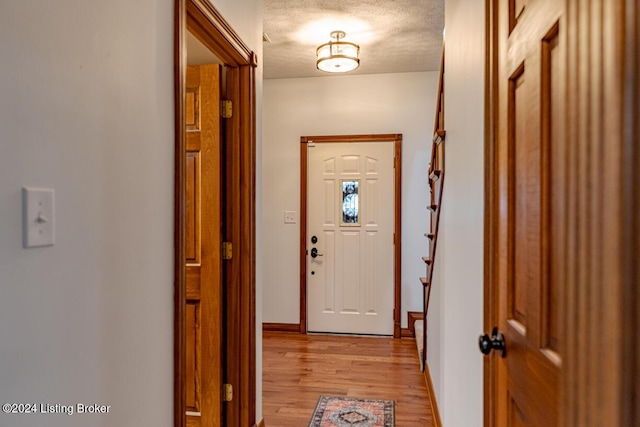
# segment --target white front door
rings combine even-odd
[[[364,143],[321,143],[308,145],[307,283],[308,319],[307,329],[311,332],[393,335],[394,281],[394,142],[368,142]]]

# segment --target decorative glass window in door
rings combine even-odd
[[[342,199],[342,205],[341,225],[352,226],[360,226],[359,207],[359,180],[340,180]]]

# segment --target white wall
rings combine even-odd
[[[1,3],[0,12],[0,190],[0,402],[66,404],[83,403],[112,405],[109,415],[0,415],[0,425],[23,426],[172,425],[173,389],[173,0],[89,2],[79,0],[25,1]],[[56,190],[56,246],[23,250],[21,239],[21,189],[24,185],[50,187]],[[258,0],[218,0],[214,2],[248,45],[261,54],[262,2]],[[261,110],[261,84],[258,80],[258,114]],[[258,365],[258,387],[262,374]]]
[[[263,155],[263,249],[264,273],[263,318],[264,322],[299,323],[299,224],[284,224],[284,210],[293,210],[299,213],[300,201],[300,136],[317,135],[403,133],[402,268],[402,323],[406,327],[406,311],[422,311],[422,289],[418,278],[425,275],[425,265],[421,259],[427,252],[427,242],[423,235],[428,228],[427,199],[427,170],[431,146],[438,77],[438,72],[341,76],[264,80],[263,129],[264,150]]]
[[[432,296],[429,319],[428,359],[444,425],[451,427],[470,427],[482,425],[482,386],[483,370],[482,357],[477,347],[477,338],[483,329],[483,226],[484,204],[484,66],[485,56],[484,33],[484,2],[473,0],[445,0],[445,50],[446,71],[445,76],[446,167],[440,230],[436,276]]]

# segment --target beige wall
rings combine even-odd
[[[173,133],[173,0],[88,2],[79,0],[25,1],[1,3],[0,24],[0,226],[0,402],[28,402],[57,404],[96,403],[112,406],[109,415],[0,415],[0,425],[23,426],[43,425],[52,426],[171,426],[173,409]],[[22,249],[21,188],[26,185],[56,189],[56,246],[46,248]],[[258,0],[215,0],[215,4],[249,46],[261,54],[262,2]],[[261,73],[258,69],[258,114],[261,123]]]
[[[478,335],[483,331],[483,242],[484,186],[484,2],[473,0],[445,0],[445,37],[446,61],[445,88],[446,166],[438,252],[428,325],[428,360],[444,425],[452,427],[465,427],[482,426],[483,419],[482,404],[482,382],[483,370],[482,357],[477,346]]]

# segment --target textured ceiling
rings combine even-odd
[[[360,67],[348,74],[369,74],[439,70],[444,22],[444,0],[264,0],[264,31],[272,42],[264,42],[264,77],[268,79],[283,78],[327,76],[331,74],[317,70],[315,64],[315,50],[318,45],[328,42],[332,31],[341,30],[347,33],[344,40],[360,44]]]

